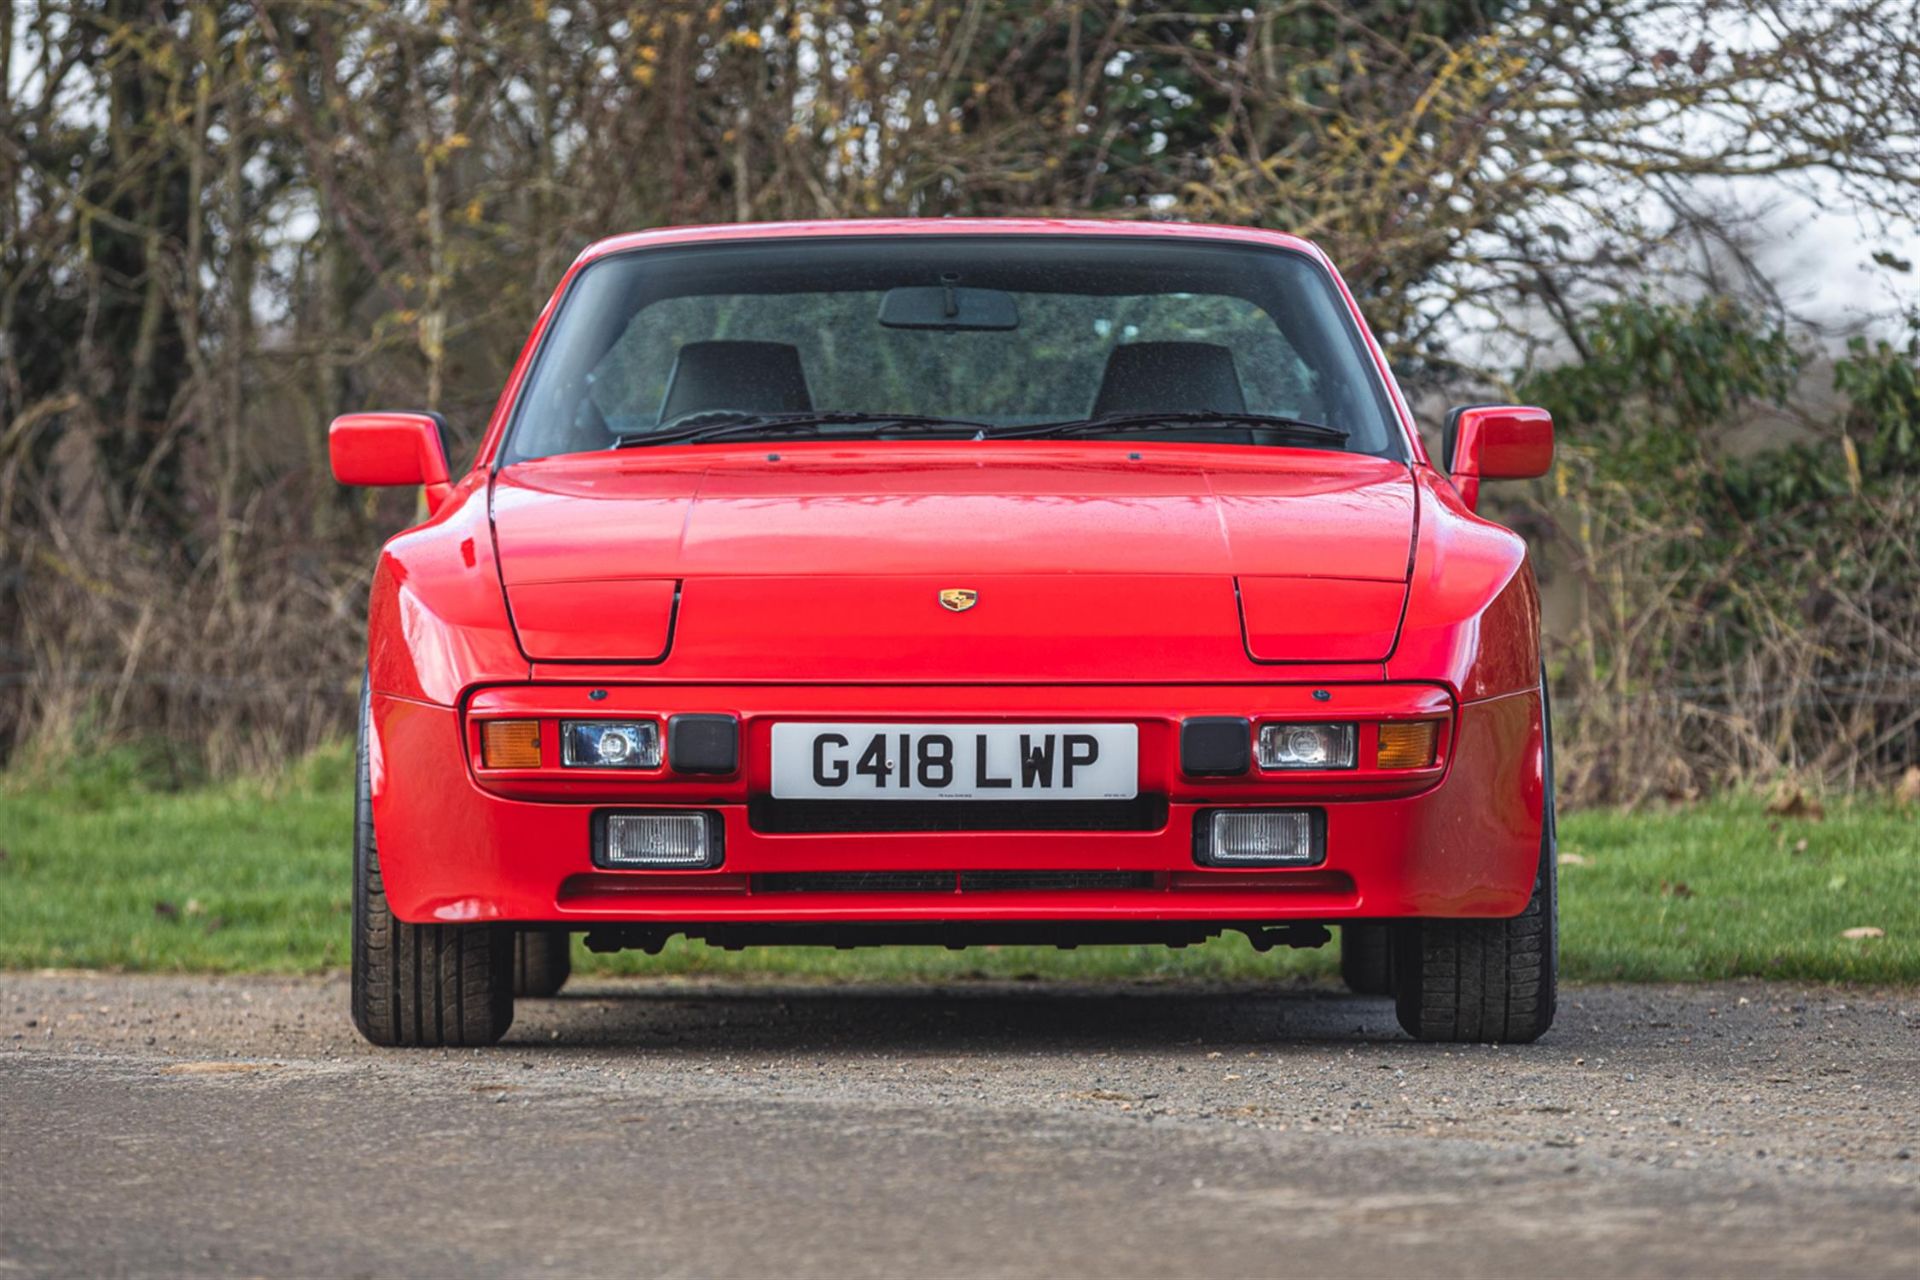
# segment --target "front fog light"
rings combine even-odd
[[[1313,866],[1325,861],[1323,829],[1315,810],[1217,810],[1204,816],[1196,832],[1195,858],[1202,865],[1223,867],[1248,866]]]
[[[629,722],[607,721],[564,721],[562,727],[563,761],[566,766],[616,769],[653,768],[660,764],[660,741],[658,725],[652,721]]]
[[[1356,727],[1353,723],[1283,724],[1262,725],[1258,741],[1258,758],[1262,769],[1346,769],[1355,766]]]
[[[597,866],[616,869],[709,869],[722,863],[723,828],[717,815],[701,812],[650,812],[605,814],[593,852],[593,860]]]

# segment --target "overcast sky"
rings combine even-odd
[[[1831,198],[1824,208],[1805,197],[1791,193],[1781,196],[1770,223],[1777,232],[1764,246],[1764,261],[1790,309],[1827,327],[1851,330],[1872,319],[1874,329],[1890,336],[1900,327],[1896,314],[1920,307],[1920,233],[1913,224],[1889,231],[1876,230],[1845,198]],[[1915,264],[1915,271],[1903,275],[1891,272],[1871,260],[1875,251],[1888,251]]]

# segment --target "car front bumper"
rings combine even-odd
[[[480,688],[459,709],[374,694],[370,751],[373,810],[385,889],[393,912],[407,922],[503,921],[568,925],[726,923],[1318,922],[1403,917],[1505,917],[1524,909],[1537,872],[1543,805],[1541,706],[1535,690],[1463,704],[1432,684],[1177,686],[727,686],[550,683]],[[767,819],[770,727],[777,721],[1131,722],[1139,726],[1140,792],[1155,802],[1147,827],[1119,830],[794,830]],[[729,776],[583,774],[554,767],[516,771],[477,768],[477,724],[486,718],[668,716],[689,711],[740,717],[740,767]],[[1203,715],[1269,720],[1442,718],[1441,757],[1432,769],[1400,771],[1188,777],[1179,769],[1179,723]],[[725,826],[724,863],[709,871],[603,871],[592,862],[593,815],[653,807],[716,812]],[[1240,807],[1310,807],[1325,813],[1325,861],[1313,867],[1214,869],[1195,863],[1195,815]],[[1063,876],[1060,887],[969,888],[964,872],[1129,872],[1124,887],[1087,887],[1084,876]],[[952,872],[945,891],[885,889],[848,872]]]

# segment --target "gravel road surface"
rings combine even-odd
[[[1258,1274],[1920,1276],[1920,993],[1760,986],[1573,988],[1550,1037],[1532,1048],[1445,1048],[1401,1039],[1386,1004],[1316,987],[994,984],[904,988],[584,980],[559,1000],[523,1001],[509,1043],[490,1051],[377,1052],[351,1034],[342,979],[228,979],[0,974],[0,1275],[163,1274],[1095,1275]]]

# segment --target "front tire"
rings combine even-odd
[[[1540,856],[1532,895],[1521,914],[1511,919],[1416,919],[1397,925],[1393,938],[1392,971],[1398,1021],[1406,1032],[1421,1041],[1532,1043],[1552,1025],[1556,1010],[1558,945],[1556,816],[1550,710],[1543,671],[1542,684],[1544,806]]]
[[[369,731],[370,695],[363,685],[356,766],[351,982],[351,1015],[356,1028],[372,1044],[389,1047],[481,1046],[495,1043],[505,1034],[513,1019],[513,935],[510,929],[492,925],[416,925],[396,920],[388,907],[380,870],[370,802]]]
[[[1545,858],[1526,909],[1512,920],[1426,919],[1408,921],[1398,927],[1394,941],[1393,967],[1397,1018],[1407,1033],[1419,1040],[1445,1042],[1528,1043],[1540,1037],[1551,1025],[1555,1013],[1557,953],[1555,919],[1557,913],[1556,868]]]

